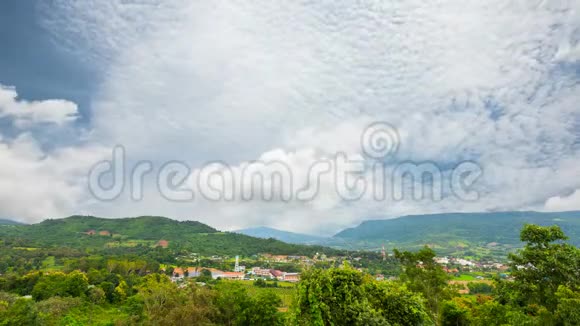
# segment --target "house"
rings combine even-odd
[[[383,281],[385,278],[383,274],[377,274],[375,278],[377,281]]]
[[[159,240],[157,244],[157,246],[164,248],[167,248],[169,244],[170,243],[166,240]]]
[[[275,278],[279,280],[283,280],[284,276],[284,272],[277,270],[272,269],[270,270],[269,271],[272,278]]]
[[[298,273],[284,273],[283,278],[284,281],[293,282],[298,282],[300,279],[300,274]]]
[[[84,234],[91,235],[91,236],[96,234],[96,230],[92,229],[91,230],[85,231]]]
[[[455,260],[455,263],[462,266],[473,266],[476,264],[472,262],[471,261],[459,258]]]
[[[206,268],[211,271],[212,277],[213,279],[222,278],[220,279],[239,280],[243,280],[243,279],[245,275],[243,272],[228,272],[219,270],[212,268]]]
[[[220,276],[222,279],[237,280],[243,280],[245,275],[243,272],[223,272],[224,273]]]
[[[263,269],[260,267],[255,267],[253,268],[252,269],[252,273],[257,276],[262,277],[270,277],[272,276],[270,270],[271,269]]]
[[[110,232],[106,230],[101,230],[103,231],[99,231],[99,235],[102,236],[110,236],[111,234]]]
[[[184,270],[181,268],[177,267],[173,269],[172,277],[177,278],[183,278],[184,276]]]

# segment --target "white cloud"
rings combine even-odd
[[[16,126],[21,128],[25,128],[38,123],[53,123],[58,125],[62,125],[68,122],[73,121],[78,117],[78,108],[76,104],[66,100],[54,99],[39,101],[33,101],[19,100],[15,88],[0,85],[0,118],[7,117],[13,119]]]
[[[81,144],[71,147],[64,147],[54,144],[54,149],[49,151],[42,148],[29,129],[39,123],[54,123],[60,126],[76,117],[77,105],[65,100],[48,100],[31,102],[17,99],[16,89],[0,85],[0,117],[10,117],[13,125],[17,127],[7,138],[0,135],[0,193],[0,216],[29,222],[38,221],[50,217],[60,217],[67,214],[73,214],[87,197],[85,180],[88,169],[105,154],[104,149],[92,144]]]
[[[346,6],[328,1],[312,3],[279,3],[268,1],[207,3],[175,0],[136,2],[111,0],[97,4],[57,1],[42,6],[46,25],[61,44],[68,44],[83,57],[100,66],[104,74],[92,104],[93,140],[106,145],[123,144],[132,160],[151,160],[158,165],[172,159],[184,160],[198,168],[205,161],[224,160],[237,167],[264,155],[290,161],[297,171],[303,171],[305,163],[337,150],[358,154],[360,131],[369,121],[386,121],[398,127],[402,141],[398,160],[433,161],[445,167],[466,159],[477,161],[485,170],[481,185],[482,199],[472,204],[450,199],[437,203],[400,202],[385,204],[366,200],[346,205],[329,196],[319,206],[260,202],[181,205],[165,201],[151,192],[144,202],[99,203],[79,208],[107,215],[161,214],[200,219],[221,227],[264,224],[301,230],[349,226],[369,216],[441,211],[500,209],[523,209],[542,206],[546,199],[561,193],[562,189],[580,189],[578,162],[579,158],[580,88],[576,72],[561,67],[576,64],[580,8],[576,2],[485,1],[446,1],[429,3],[424,1],[366,2]],[[291,161],[301,156],[304,162]]]
[[[93,147],[81,148],[64,148],[51,153],[47,153],[42,151],[29,133],[23,133],[13,140],[0,142],[0,177],[2,181],[0,185],[0,215],[7,217],[29,222],[36,221],[51,217],[62,217],[63,215],[75,213],[80,203],[86,199],[85,175],[90,166],[104,154],[104,150]]]
[[[580,190],[576,189],[574,192],[566,196],[555,196],[548,199],[545,204],[544,208],[548,211],[561,211],[580,210]]]

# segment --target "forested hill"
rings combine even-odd
[[[0,236],[3,240],[4,245],[12,247],[35,248],[72,248],[79,250],[121,252],[138,252],[147,248],[153,248],[166,246],[173,250],[184,250],[205,255],[251,255],[261,253],[311,255],[317,252],[335,253],[339,250],[318,246],[311,246],[291,244],[272,239],[260,239],[236,233],[222,232],[202,223],[195,221],[178,221],[163,217],[153,216],[145,216],[130,218],[109,219],[91,216],[71,216],[63,219],[49,219],[37,224],[6,226],[0,228]]]
[[[473,244],[519,244],[519,231],[525,223],[544,225],[559,225],[570,238],[571,243],[580,244],[580,211],[572,211],[570,212],[510,212],[476,213],[458,213],[404,216],[398,218],[383,220],[371,220],[363,222],[359,226],[341,231],[333,237],[358,244],[366,243],[375,245],[383,243],[407,247],[414,245],[432,244],[436,247],[463,246]]]
[[[179,238],[195,233],[213,233],[219,231],[201,222],[193,221],[180,221],[158,216],[143,216],[131,218],[103,218],[91,216],[72,216],[64,219],[49,219],[33,226],[47,231],[52,230],[55,232],[86,232],[93,230],[97,232],[106,231],[112,234],[120,234],[130,238],[149,240],[172,238],[172,239]]]

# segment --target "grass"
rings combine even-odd
[[[55,267],[56,265],[54,256],[49,256],[43,260],[42,265],[42,270],[47,271],[56,269]]]
[[[18,250],[34,251],[39,249],[40,248],[30,247],[13,247],[13,249]]]
[[[459,276],[453,277],[453,280],[464,281],[468,281],[475,280],[475,277],[472,275],[466,274],[462,274]]]
[[[251,296],[255,295],[261,292],[267,291],[271,291],[277,294],[282,300],[282,308],[285,310],[290,307],[293,299],[294,294],[294,290],[295,284],[287,282],[278,282],[278,287],[271,287],[263,288],[254,286],[254,281],[250,281],[246,280],[242,281],[232,281],[243,285]],[[273,283],[272,281],[267,283]]]

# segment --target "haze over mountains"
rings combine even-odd
[[[234,231],[234,232],[243,234],[254,237],[261,238],[273,238],[282,241],[290,243],[313,244],[322,243],[328,238],[324,237],[311,235],[280,230],[274,228],[266,227],[256,227],[254,228],[248,228],[240,230]]]
[[[0,225],[23,225],[23,223],[9,219],[0,219]]]

